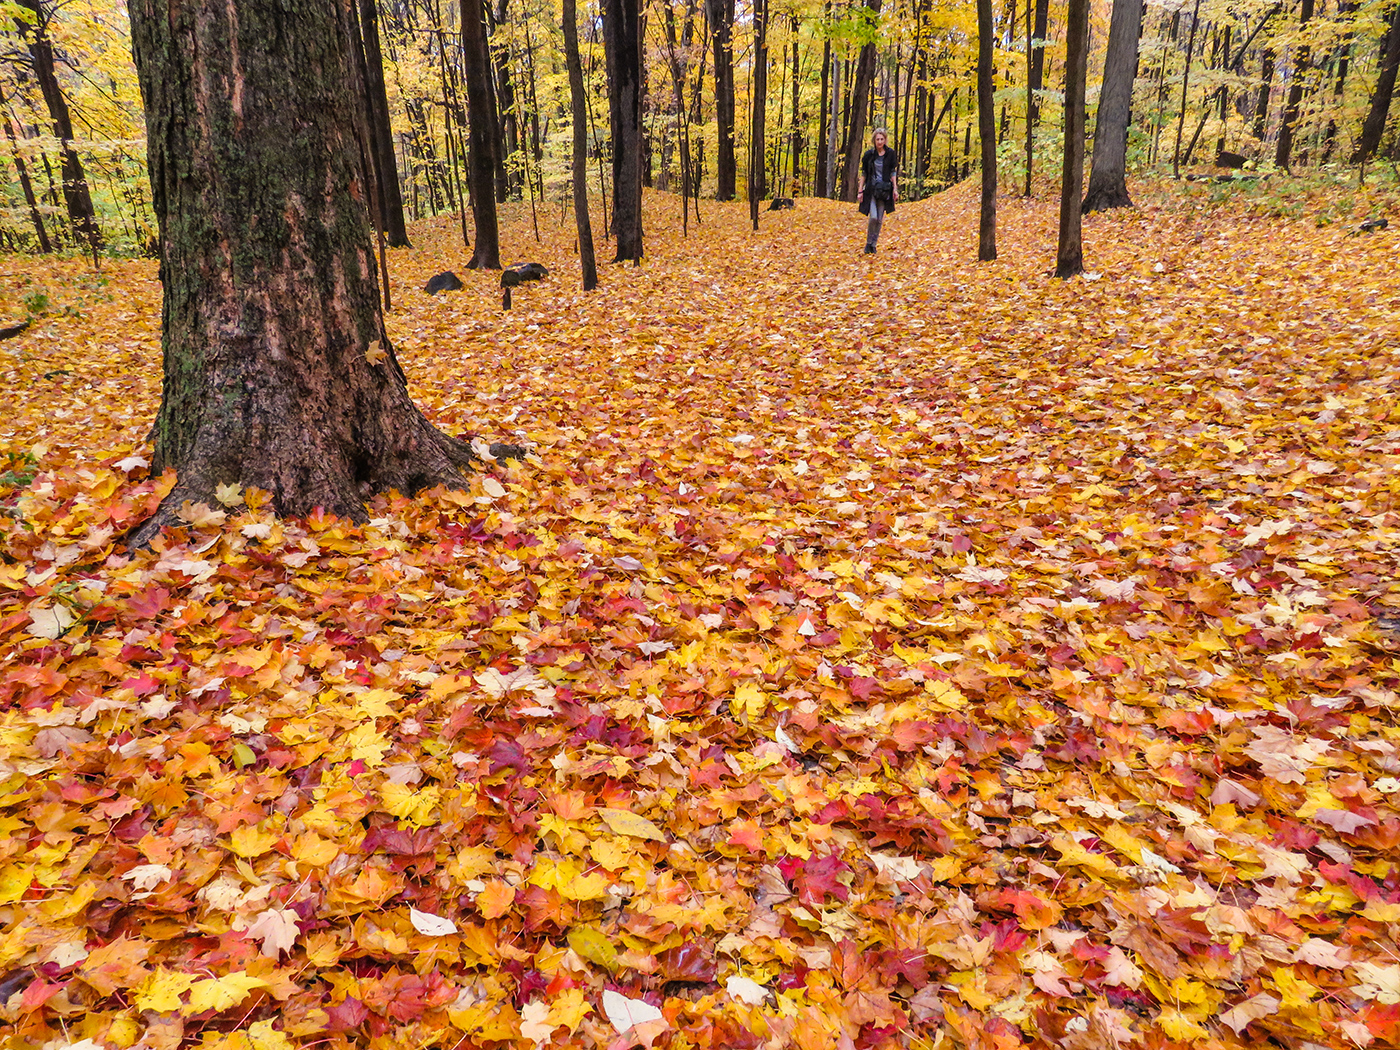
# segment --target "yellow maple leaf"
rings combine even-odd
[[[190,987],[188,1004],[182,1012],[188,1016],[210,1010],[221,1012],[243,1002],[254,989],[267,987],[267,982],[241,971],[219,977],[195,981]]]
[[[582,1021],[592,1010],[584,995],[583,990],[578,988],[567,988],[549,1004],[548,1021],[555,1026],[563,1025],[568,1027],[571,1033],[575,1032]]]
[[[341,854],[341,847],[333,841],[322,837],[311,831],[307,831],[291,842],[291,855],[298,863],[318,868],[324,867]]]
[[[612,831],[618,834],[665,843],[668,840],[663,830],[650,820],[626,810],[599,808],[596,813]]]
[[[604,933],[593,927],[575,926],[568,931],[567,939],[570,947],[582,957],[610,971],[617,968],[617,950],[613,943]]]
[[[243,825],[233,830],[230,835],[230,849],[239,856],[250,859],[258,857],[272,850],[280,839],[278,834],[265,830],[257,825]]]
[[[756,719],[762,715],[767,706],[767,696],[757,684],[750,682],[745,682],[736,686],[732,703],[733,710],[737,716],[751,720]]]
[[[137,989],[133,1000],[137,1010],[150,1010],[159,1013],[169,1013],[182,1009],[181,997],[195,981],[195,976],[158,966]]]

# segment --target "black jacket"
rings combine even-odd
[[[859,212],[863,215],[869,215],[870,203],[876,153],[872,146],[864,154],[861,161],[861,169],[864,180],[864,189],[859,204]],[[884,161],[890,179],[892,180],[898,175],[898,158],[892,147],[887,146]],[[887,201],[885,210],[887,214],[895,210],[894,200]]]

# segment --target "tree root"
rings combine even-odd
[[[388,451],[363,474],[357,469],[358,483],[350,487],[328,486],[328,497],[312,508],[286,506],[277,487],[273,487],[272,510],[280,517],[300,518],[315,508],[356,523],[368,521],[364,501],[383,492],[398,491],[411,496],[432,487],[464,488],[468,474],[487,468],[491,462],[524,461],[528,451],[525,446],[500,442],[485,444],[475,437],[458,437],[437,428],[419,414],[410,456],[402,449]],[[151,516],[132,528],[120,542],[131,551],[148,547],[163,529],[184,524],[183,508],[190,504],[218,505],[215,487],[222,482],[210,472],[194,466],[182,470],[180,480]],[[257,477],[249,483],[254,487],[265,487]]]

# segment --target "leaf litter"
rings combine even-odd
[[[77,305],[0,348],[13,410],[1,422],[0,1013],[9,1045],[38,1047],[571,1046],[753,1047],[1395,1045],[1400,1039],[1397,526],[1394,241],[1194,204],[1163,188],[1140,211],[1088,220],[1094,282],[1049,280],[1053,201],[1003,202],[1000,262],[974,264],[975,199],[961,190],[903,208],[868,261],[849,207],[807,199],[750,234],[741,208],[702,203],[703,225],[682,239],[668,200],[648,196],[648,257],[642,268],[606,268],[596,293],[578,292],[570,226],[546,219],[536,246],[525,211],[507,208],[506,255],[543,259],[555,275],[501,312],[489,274],[436,299],[416,289],[461,253],[446,217],[417,225],[414,249],[390,254],[398,307],[388,325],[420,403],[439,426],[528,445],[527,462],[495,464],[460,491],[376,498],[368,525],[274,519],[264,493],[224,491],[146,553],[125,553],[116,542],[171,486],[147,475],[145,436],[159,396],[159,291],[151,263],[106,263],[102,286],[78,262],[5,260]]]

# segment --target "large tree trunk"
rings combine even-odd
[[[1352,160],[1354,164],[1364,163],[1377,151],[1386,125],[1400,63],[1400,2],[1396,2],[1393,10],[1382,56],[1377,82]]]
[[[496,118],[491,80],[483,0],[461,0],[462,41],[469,130],[468,151],[468,185],[475,229],[475,248],[467,266],[471,268],[500,269],[500,261],[496,190]]]
[[[642,98],[641,63],[641,17],[639,0],[606,0],[604,15],[605,50],[610,88],[609,99],[613,148],[613,230],[616,240],[615,262],[639,261],[643,255],[642,237],[641,195],[644,144],[641,123]]]
[[[977,80],[979,127],[981,154],[981,186],[978,257],[980,261],[991,261],[997,258],[996,237],[997,148],[995,138],[993,73],[992,0],[977,0],[978,47]]]
[[[1089,0],[1069,0],[1066,29],[1067,47],[1065,76],[1064,145],[1057,254],[1056,277],[1067,278],[1083,271],[1081,207],[1085,134],[1085,96],[1087,73]]]
[[[868,99],[872,90],[876,65],[876,44],[873,36],[860,49],[851,97],[851,114],[843,151],[844,162],[841,201],[856,202],[859,176],[859,161],[861,156],[868,112]],[[882,0],[865,0],[865,6],[872,24],[877,21]]]
[[[146,111],[150,176],[162,244],[164,391],[155,429],[154,471],[175,468],[179,478],[162,511],[134,532],[132,542],[145,543],[185,501],[214,502],[216,485],[268,490],[277,513],[301,517],[317,509],[363,521],[365,496],[392,489],[409,493],[438,483],[458,483],[471,450],[434,428],[414,406],[383,326],[361,158],[369,143],[348,23],[349,7],[334,0],[304,0],[292,16],[276,0],[246,0],[235,7],[210,0],[130,0],[132,40]]]
[[[752,229],[758,231],[759,202],[765,196],[766,136],[766,120],[768,53],[766,38],[768,15],[768,0],[755,0],[753,13],[755,39],[748,181],[748,198]]]
[[[573,129],[573,150],[571,166],[574,208],[584,291],[592,290],[597,284],[597,272],[587,194],[587,120],[582,69],[579,50],[575,0],[563,0],[563,30],[566,63],[569,80]]]
[[[1275,153],[1275,165],[1286,170],[1290,166],[1295,126],[1299,117],[1305,84],[1311,61],[1311,50],[1305,42],[1295,48],[1286,102]],[[1314,12],[1314,0],[1301,0],[1300,27],[1306,27]]]
[[[1126,149],[1134,83],[1136,78],[1139,39],[1144,5],[1143,0],[1114,0],[1101,94],[1097,115],[1090,180],[1083,206],[1085,212],[1133,206],[1126,187]]]
[[[712,37],[715,67],[714,71],[717,137],[716,175],[717,179],[716,200],[734,200],[737,183],[737,168],[735,150],[735,93],[732,37],[735,12],[735,0],[705,0]]]
[[[40,0],[18,0],[19,5],[33,14],[33,25],[23,20],[18,25],[21,37],[26,41],[34,72],[50,115],[55,135],[59,141],[64,199],[75,235],[86,241],[95,258],[102,245],[102,237],[96,219],[89,188],[81,161],[73,145],[73,131],[69,109],[55,73],[53,49],[46,30],[48,17]]]
[[[376,156],[382,214],[381,221],[391,247],[411,247],[406,230],[403,200],[397,169],[378,28],[377,0],[359,0],[360,19],[367,77],[366,81],[373,148]]]

